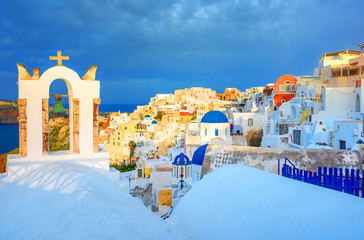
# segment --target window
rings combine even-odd
[[[277,100],[274,100],[273,103],[275,105],[277,105]]]
[[[284,85],[279,85],[279,91],[284,91]]]
[[[296,86],[295,85],[291,85],[291,91],[296,91]]]
[[[205,128],[205,135],[207,135],[207,128]]]
[[[218,136],[218,129],[215,129],[215,136]]]
[[[339,140],[339,148],[342,149],[346,149],[346,141]]]
[[[253,125],[253,120],[254,119],[250,118],[248,120],[248,125],[249,127]]]
[[[290,85],[286,85],[285,88],[285,93],[290,93]]]
[[[290,89],[291,91],[290,87],[291,85],[290,81],[286,81],[285,84],[285,93],[290,93]]]
[[[227,137],[227,127],[225,130],[225,134]]]

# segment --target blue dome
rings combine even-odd
[[[150,118],[150,115],[147,114],[147,116],[146,114],[144,118]]]
[[[154,120],[150,123],[152,124],[156,124],[159,123],[155,120]]]
[[[207,144],[200,146],[194,153],[192,160],[192,164],[194,164],[202,166],[203,164],[204,159],[207,146],[209,145]]]
[[[229,122],[226,116],[222,112],[213,110],[215,111],[210,111],[206,113],[203,117],[201,121],[201,123],[227,123]]]
[[[191,164],[191,163],[188,157],[182,153],[180,155],[176,156],[176,157],[173,162],[174,165],[187,165]]]

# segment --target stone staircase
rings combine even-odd
[[[140,198],[143,200],[145,206],[148,207],[152,205],[152,184],[148,184],[146,189],[142,194]]]

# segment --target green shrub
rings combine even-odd
[[[126,164],[128,165],[123,164],[117,165],[119,164],[114,164],[109,166],[112,167],[116,169],[120,172],[126,172],[131,171],[136,169],[136,164]]]

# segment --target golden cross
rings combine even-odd
[[[57,56],[50,56],[49,59],[52,60],[57,60],[58,66],[62,66],[62,60],[69,60],[69,56],[61,56],[61,51],[57,51]]]

